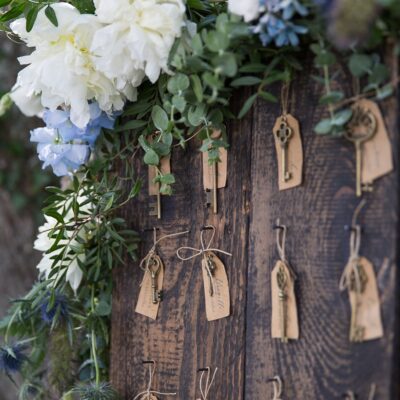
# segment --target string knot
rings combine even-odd
[[[209,261],[207,257],[209,252],[216,252],[224,254],[228,256],[232,256],[232,254],[223,250],[216,248],[211,248],[211,244],[213,241],[215,234],[215,227],[211,225],[202,228],[200,236],[201,245],[200,249],[192,247],[184,246],[177,249],[176,254],[180,260],[185,261],[195,258],[202,255],[206,262],[204,264],[211,281],[211,285],[214,290],[214,285],[213,272]],[[204,238],[204,232],[207,230],[212,230],[212,234],[210,239],[206,245]],[[182,255],[182,252],[191,252],[194,253],[188,256]]]
[[[161,392],[156,390],[152,390],[152,384],[156,367],[155,368],[155,363],[156,362],[152,361],[149,365],[149,378],[148,385],[146,390],[136,395],[132,400],[136,400],[140,398],[140,400],[151,400],[150,396],[152,395],[165,396],[176,396],[176,393]]]

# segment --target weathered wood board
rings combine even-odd
[[[147,213],[148,198],[145,192],[129,206],[125,215],[134,229],[141,230],[158,227],[162,235],[190,229],[190,234],[174,239],[169,239],[160,245],[159,252],[165,264],[164,299],[160,307],[158,320],[153,321],[134,312],[142,276],[138,262],[116,269],[112,329],[112,381],[124,400],[131,399],[148,385],[147,369],[142,366],[142,359],[153,359],[158,363],[153,387],[159,391],[176,392],[179,400],[200,398],[197,369],[206,366],[219,368],[210,399],[253,400],[260,398],[272,398],[272,387],[268,379],[279,374],[284,381],[284,400],[337,400],[348,390],[353,390],[362,399],[367,399],[371,383],[377,384],[377,399],[396,399],[398,395],[398,327],[397,308],[400,291],[397,271],[399,207],[398,186],[398,102],[394,97],[384,102],[382,108],[392,143],[395,172],[377,181],[373,192],[367,195],[367,204],[359,219],[364,228],[361,253],[373,262],[378,278],[385,335],[383,339],[360,344],[350,344],[348,339],[350,312],[347,295],[339,292],[339,279],[348,257],[350,236],[343,227],[350,223],[354,209],[359,202],[354,193],[354,147],[345,141],[315,136],[312,128],[322,115],[316,106],[320,92],[307,70],[296,81],[290,112],[300,120],[303,140],[304,158],[304,185],[292,190],[278,192],[277,166],[272,129],[280,107],[260,102],[244,120],[232,123],[229,129],[231,147],[229,152],[228,187],[219,191],[219,213],[216,217],[206,208],[201,173],[202,155],[196,150],[198,143],[191,143],[184,157],[181,149],[172,154],[172,167],[177,179],[174,197],[163,197],[163,219],[159,221]],[[298,276],[296,287],[300,326],[300,340],[285,345],[271,338],[270,327],[271,306],[270,291],[270,272],[278,257],[273,226],[277,216],[287,227],[287,255]],[[200,228],[208,224],[215,225],[217,232],[213,246],[233,253],[232,257],[221,255],[227,270],[230,287],[232,314],[229,318],[213,322],[206,322],[200,257],[182,263],[174,253],[179,246],[200,247]],[[152,244],[152,232],[145,232],[140,256],[145,256]],[[147,175],[146,169],[140,166],[143,177]],[[237,96],[235,102],[240,103],[244,100]]]

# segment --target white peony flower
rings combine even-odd
[[[158,79],[161,72],[168,72],[168,60],[170,52],[176,38],[180,36],[182,28],[185,24],[184,18],[185,12],[184,0],[94,0],[97,15],[100,21],[106,25],[95,33],[92,45],[91,52],[97,55],[96,67],[106,75],[109,79],[113,79],[117,88],[121,91],[131,100],[135,100],[136,90],[146,76],[154,83]]]
[[[61,106],[71,106],[71,121],[80,128],[85,128],[90,118],[88,100],[96,100],[103,111],[110,112],[123,109],[125,98],[114,86],[114,82],[96,69],[96,60],[90,50],[93,36],[103,26],[95,15],[82,14],[74,7],[66,3],[57,3],[52,6],[56,13],[58,21],[58,27],[54,26],[45,15],[44,8],[39,12],[36,22],[31,32],[26,31],[26,18],[19,19],[11,24],[11,29],[25,41],[29,47],[35,48],[31,54],[20,58],[20,63],[27,66],[19,74],[11,96],[15,102],[26,115],[36,115],[45,108],[54,110]]]
[[[65,278],[75,293],[80,286],[83,276],[83,272],[79,266],[79,262],[85,262],[85,254],[82,248],[82,252],[74,255],[74,258],[70,261],[65,261],[64,263],[66,270]],[[49,236],[54,227],[56,226],[57,222],[54,218],[45,215],[46,221],[39,229],[39,232],[37,238],[34,243],[34,249],[35,249],[44,253],[48,252],[54,244],[55,239]],[[48,254],[44,254],[41,260],[37,266],[40,275],[47,279],[48,279],[52,270],[53,258],[61,253],[61,249],[57,249]],[[75,239],[70,240],[72,233],[67,231],[70,236],[68,239],[63,239],[59,241],[59,246],[64,246],[68,245],[76,250],[82,245]],[[73,211],[69,210],[64,218],[65,222],[73,221],[74,217]],[[80,207],[81,212],[90,212],[92,209],[92,205],[88,203]],[[77,200],[79,204],[85,203],[87,198],[83,196],[78,196]],[[83,234],[83,230],[81,230],[79,234],[79,238],[84,239]]]
[[[249,22],[259,17],[260,9],[260,4],[259,0],[228,0],[228,8],[231,13],[238,15],[243,17],[246,22]]]

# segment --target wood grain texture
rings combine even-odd
[[[124,399],[129,399],[147,387],[147,370],[140,365],[143,359],[154,359],[157,365],[154,387],[162,391],[177,392],[177,399],[193,399],[200,396],[198,389],[199,374],[196,369],[208,366],[219,369],[213,392],[214,399],[242,399],[244,384],[244,375],[246,284],[248,257],[247,249],[250,187],[250,158],[251,148],[248,144],[251,133],[251,117],[233,124],[229,130],[230,141],[228,187],[219,191],[219,213],[216,217],[205,206],[206,199],[202,181],[202,156],[198,149],[200,143],[192,143],[185,155],[181,149],[172,154],[172,168],[177,180],[174,196],[162,198],[163,217],[160,222],[146,214],[148,200],[147,193],[142,193],[139,199],[131,204],[127,216],[132,227],[141,230],[155,226],[160,228],[160,235],[178,232],[190,229],[190,234],[174,239],[168,239],[159,245],[159,253],[165,265],[164,300],[160,306],[158,319],[154,322],[134,312],[143,273],[137,263],[116,270],[112,328],[112,381]],[[200,257],[187,261],[180,261],[175,253],[179,246],[190,246],[200,248],[200,229],[207,224],[215,225],[217,232],[212,246],[232,253],[232,257],[219,255],[226,267],[230,288],[232,316],[211,323],[206,320],[202,274]],[[145,255],[153,243],[152,232],[147,232],[142,243],[141,256]],[[146,175],[145,168],[140,167],[142,176]]]
[[[397,327],[395,313],[395,305],[398,294],[396,269],[398,241],[398,150],[397,102],[394,97],[381,105],[392,142],[396,171],[376,182],[373,193],[367,195],[367,203],[359,221],[363,226],[361,253],[374,263],[381,297],[385,335],[384,339],[352,345],[348,340],[350,311],[347,294],[339,292],[339,280],[349,254],[349,233],[344,231],[344,226],[351,223],[353,211],[360,201],[355,196],[354,146],[344,140],[336,140],[315,136],[313,126],[321,117],[320,109],[312,106],[318,102],[319,94],[307,69],[296,81],[290,112],[300,121],[305,153],[304,185],[288,192],[278,192],[277,187],[275,152],[271,130],[280,107],[271,107],[266,114],[264,104],[258,104],[254,112],[251,215],[250,232],[246,342],[246,399],[255,399],[262,393],[272,393],[272,388],[267,379],[277,374],[284,378],[284,399],[337,400],[348,390],[352,390],[362,399],[367,399],[371,383],[377,383],[377,399],[397,399],[397,394],[392,379],[396,363],[393,357]],[[271,304],[266,288],[270,287],[270,271],[278,257],[273,226],[277,217],[288,227],[287,240],[287,257],[298,275],[296,286],[300,325],[300,340],[284,345],[269,336]],[[344,79],[344,90],[349,81]],[[269,171],[261,175],[260,171]]]
[[[314,125],[321,117],[322,109],[316,107],[321,90],[311,78],[311,70],[307,69],[296,79],[290,111],[300,121],[304,154],[304,184],[299,188],[278,192],[277,165],[272,129],[280,107],[259,102],[247,119],[233,123],[229,128],[231,147],[229,151],[228,187],[219,191],[220,213],[215,217],[204,207],[205,197],[202,189],[201,154],[197,151],[198,143],[192,143],[184,156],[181,149],[172,154],[172,169],[176,176],[175,196],[163,199],[163,220],[159,222],[146,214],[148,198],[145,192],[129,206],[126,215],[133,229],[141,230],[157,226],[163,234],[191,229],[189,235],[163,242],[158,251],[165,264],[165,299],[161,305],[158,319],[154,322],[134,312],[142,274],[137,262],[116,270],[112,328],[112,381],[124,400],[128,400],[147,387],[147,370],[140,365],[143,358],[158,361],[154,387],[163,391],[177,391],[177,400],[199,399],[197,367],[210,366],[220,368],[210,399],[219,400],[249,400],[272,398],[272,386],[266,381],[278,373],[284,380],[284,400],[338,400],[345,391],[352,390],[362,399],[366,399],[371,383],[377,383],[377,399],[395,400],[398,393],[398,356],[395,351],[398,340],[398,323],[395,306],[399,304],[397,261],[399,209],[398,186],[398,101],[393,97],[381,105],[392,143],[395,172],[377,181],[360,218],[364,228],[361,253],[374,263],[382,304],[382,312],[385,335],[383,339],[360,344],[350,344],[348,339],[350,310],[347,294],[339,292],[339,280],[349,255],[349,235],[343,227],[350,223],[353,212],[359,201],[355,196],[354,146],[344,140],[319,137],[313,132]],[[278,257],[272,226],[278,216],[288,228],[287,255],[298,276],[296,287],[300,326],[300,340],[286,345],[271,339],[270,328],[271,307],[270,272]],[[220,256],[226,266],[230,286],[232,313],[230,318],[208,323],[205,315],[200,258],[181,263],[174,253],[179,246],[200,246],[200,227],[210,223],[217,227],[215,246],[233,253],[233,257]],[[152,232],[144,235],[141,256],[145,255],[152,243]],[[343,76],[344,88],[349,95],[351,86],[347,77]],[[143,177],[147,174],[145,168],[138,166]],[[239,95],[234,102],[242,102],[244,97]]]

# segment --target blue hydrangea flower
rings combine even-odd
[[[299,39],[298,35],[304,34],[309,31],[306,27],[294,24],[291,20],[297,13],[302,16],[306,16],[308,12],[307,8],[301,4],[299,0],[260,0],[260,4],[261,8],[265,13],[259,20],[258,24],[253,27],[253,32],[259,35],[264,46],[266,46],[273,42],[277,47],[288,46],[288,45],[295,46],[299,45]]]
[[[20,371],[24,362],[28,359],[24,352],[26,349],[26,347],[20,344],[15,344],[11,346],[5,346],[0,348],[0,368],[5,374],[10,375],[16,373]]]
[[[43,162],[43,169],[49,166],[51,166],[55,175],[60,176],[70,175],[88,160],[90,153],[90,148],[88,144],[84,142],[73,140],[65,143],[58,130],[51,128],[37,128],[31,132],[31,142],[35,142],[38,143],[37,150],[39,159]]]
[[[97,103],[92,103],[89,105],[90,109],[90,121],[86,128],[82,129],[79,128],[72,123],[70,119],[70,112],[65,110],[54,110],[56,111],[47,110],[44,112],[43,119],[45,122],[47,127],[57,129],[64,142],[66,142],[77,139],[88,142],[91,147],[93,147],[95,142],[100,134],[102,128],[111,129],[114,127],[115,122],[115,118],[108,115],[100,109]]]
[[[261,40],[264,46],[268,45],[273,41],[277,47],[288,46],[286,45],[297,46],[299,43],[299,39],[298,35],[301,34],[307,33],[307,28],[302,26],[296,25],[289,21],[277,18],[272,15],[267,14],[261,18],[258,26],[254,30],[254,32],[259,34]]]
[[[39,158],[44,163],[43,168],[51,166],[55,175],[60,176],[70,175],[82,165],[86,163],[102,128],[110,129],[114,128],[115,118],[108,115],[100,109],[97,103],[92,103],[89,105],[91,118],[89,124],[83,129],[77,127],[71,122],[69,110],[45,110],[43,117],[47,127],[35,129],[31,133],[31,142],[38,143],[37,150]]]
[[[52,324],[54,319],[57,314],[61,318],[68,318],[69,310],[67,298],[63,294],[56,293],[53,306],[49,310],[50,296],[48,296],[44,299],[40,305],[40,311],[42,320],[47,324]]]

